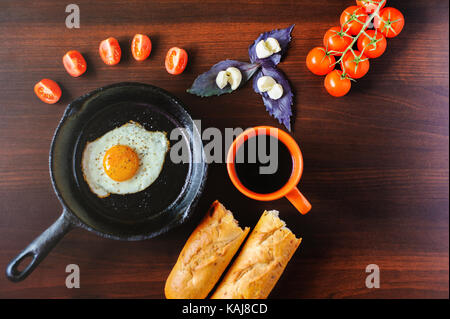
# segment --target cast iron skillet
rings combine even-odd
[[[192,119],[178,100],[167,92],[154,86],[137,83],[118,83],[95,90],[77,99],[69,104],[57,128],[51,145],[49,161],[51,179],[56,194],[62,205],[62,214],[55,223],[39,236],[7,266],[6,274],[9,279],[15,282],[20,281],[27,277],[66,233],[74,227],[81,227],[107,238],[130,241],[147,239],[157,236],[182,223],[188,218],[202,190],[206,177],[207,166],[200,135]],[[184,155],[184,161],[179,164],[172,160],[168,151],[162,170],[156,181],[146,189],[138,193],[125,195],[114,195],[101,199],[91,192],[83,177],[81,169],[81,158],[86,142],[94,140],[109,131],[130,121],[140,122],[147,130],[165,131],[170,139],[171,146],[180,145],[179,155]],[[21,272],[17,266],[28,256],[31,260]]]

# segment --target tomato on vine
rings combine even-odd
[[[383,1],[381,0],[356,0],[356,4],[359,6],[364,7],[366,11],[366,13],[370,14],[374,12],[380,4]],[[381,7],[380,9],[382,9],[385,5],[386,2],[384,2]]]
[[[380,11],[379,16],[374,18],[374,27],[380,32],[387,38],[391,38],[395,37],[400,34],[404,26],[405,22],[403,14],[399,10],[389,7],[387,7]]]
[[[368,73],[370,66],[369,59],[381,57],[387,49],[387,39],[397,36],[403,29],[405,22],[404,17],[399,10],[389,7],[385,7],[387,0],[356,0],[356,5],[347,7],[340,16],[340,27],[332,27],[325,34],[323,40],[324,47],[317,47],[311,50],[307,57],[307,66],[314,74],[323,75],[327,73],[324,84],[325,88],[331,95],[339,97],[347,94],[351,87],[351,82],[363,77]],[[340,70],[334,70],[336,64],[340,65]]]
[[[327,74],[324,81],[324,86],[329,94],[335,97],[340,97],[346,95],[350,91],[351,85],[351,81],[341,70],[335,70]]]
[[[332,27],[325,33],[323,41],[324,46],[335,56],[341,56],[343,51],[351,44],[353,38],[340,27]]]
[[[308,54],[306,60],[306,64],[309,70],[314,74],[319,75],[323,75],[327,74],[332,71],[335,67],[335,57],[328,51],[323,47],[314,47]]]
[[[344,72],[349,76],[354,79],[358,79],[363,77],[369,70],[370,64],[369,59],[365,55],[360,52],[356,50],[349,50],[343,57],[341,63],[341,67]]]
[[[387,45],[387,41],[384,35],[376,30],[368,30],[360,36],[357,42],[358,50],[362,52],[366,57],[371,58],[376,58],[380,56],[385,52]]]
[[[343,11],[340,18],[340,23],[344,30],[346,30],[348,34],[353,35],[357,35],[361,31],[364,24],[368,18],[364,8],[359,6],[350,6]]]

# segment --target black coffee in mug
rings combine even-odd
[[[276,138],[269,135],[264,134],[251,137],[244,142],[237,150],[235,158],[235,169],[237,177],[246,188],[254,192],[261,194],[268,194],[279,190],[287,183],[291,175],[293,167],[293,163],[291,155],[286,145]]]

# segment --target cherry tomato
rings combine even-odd
[[[376,58],[380,56],[385,52],[387,45],[387,41],[384,35],[376,30],[367,30],[364,34],[360,36],[357,42],[358,50],[364,53],[365,56],[369,58]]]
[[[322,47],[314,47],[308,54],[306,60],[306,64],[309,70],[314,74],[319,75],[323,75],[327,74],[332,71],[335,67],[335,57],[328,52]]]
[[[380,32],[387,38],[392,38],[397,36],[402,30],[404,26],[405,22],[403,14],[398,10],[394,8],[388,7],[379,12],[379,17],[375,17],[374,22],[374,27]]]
[[[115,38],[111,37],[107,39],[102,41],[99,46],[99,53],[104,63],[108,65],[115,65],[119,63],[121,58],[121,49],[119,43]]]
[[[75,50],[69,50],[63,57],[63,63],[66,70],[71,76],[76,77],[77,77],[86,72],[87,66],[86,62],[84,58],[81,54],[81,53]]]
[[[343,28],[348,34],[352,35],[356,35],[362,30],[363,24],[367,21],[368,16],[365,12],[365,8],[358,6],[351,6],[346,8],[341,15],[340,19],[340,23]]]
[[[53,104],[57,102],[60,98],[62,93],[60,88],[58,84],[54,81],[50,79],[42,79],[42,80],[35,84],[34,89],[35,94],[44,102],[49,104]]]
[[[366,12],[366,13],[370,14],[374,12],[377,8],[381,2],[383,0],[356,0],[356,4],[365,8]],[[386,3],[385,1],[380,9],[384,7]]]
[[[188,58],[188,56],[185,50],[177,47],[174,47],[168,50],[165,60],[165,66],[168,73],[175,75],[179,74],[183,72],[187,64]]]
[[[343,51],[350,45],[352,41],[352,37],[349,35],[339,27],[331,27],[325,34],[323,41],[325,48],[330,51],[333,55],[337,56],[341,56]]]
[[[140,34],[136,34],[133,39],[132,41],[131,48],[132,54],[135,60],[140,61],[147,59],[151,52],[152,48],[152,44],[150,39],[148,36]]]
[[[331,72],[325,77],[324,84],[324,85],[329,94],[336,97],[340,97],[346,95],[349,91],[351,87],[351,81],[339,70],[335,70]]]
[[[354,79],[362,78],[368,71],[370,66],[369,59],[363,54],[357,50],[353,50],[353,52],[349,51],[345,54],[342,60],[341,65],[342,70],[349,76]]]

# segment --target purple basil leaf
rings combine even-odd
[[[253,88],[255,92],[261,94],[266,109],[270,115],[274,117],[290,131],[291,127],[290,119],[292,115],[293,94],[289,83],[286,76],[271,63],[264,63],[261,68],[256,74],[253,79]],[[263,76],[270,76],[278,83],[283,87],[283,94],[281,98],[274,100],[270,98],[267,92],[260,92],[257,86],[257,80]]]
[[[295,25],[291,25],[290,27],[283,29],[278,29],[263,33],[259,36],[249,48],[249,57],[251,62],[254,63],[269,60],[275,65],[276,65],[280,62],[281,58],[286,51],[291,38],[290,34]],[[265,40],[270,37],[277,39],[281,48],[281,51],[263,59],[258,59],[256,52],[256,44],[262,40],[266,41]]]
[[[216,64],[208,71],[198,76],[194,81],[191,87],[186,92],[197,95],[203,97],[207,97],[215,95],[219,95],[233,92],[229,84],[222,89],[219,88],[216,83],[216,79],[217,75],[220,71],[225,70],[229,67],[236,67],[241,71],[242,77],[241,83],[239,88],[243,86],[253,75],[260,67],[259,63],[254,64],[232,60],[226,60],[220,62]]]

